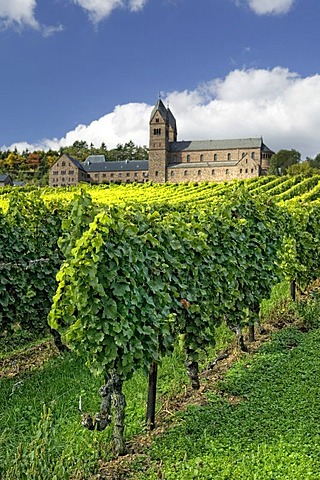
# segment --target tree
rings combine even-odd
[[[313,168],[320,169],[320,152],[319,155],[318,153],[314,159],[310,159],[309,162],[311,167]]]
[[[312,168],[310,164],[310,161],[304,161],[304,162],[297,164],[292,165],[287,168],[287,174],[290,176],[301,175],[305,177],[310,177],[310,176],[318,174],[319,172],[316,168]]]
[[[301,153],[293,149],[289,150],[282,149],[271,157],[269,172],[269,174],[274,175],[283,175],[287,173],[287,167],[298,164],[301,160]]]

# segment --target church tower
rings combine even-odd
[[[149,149],[149,180],[158,183],[165,183],[167,179],[167,171],[168,156],[170,145],[170,141],[175,141],[176,137],[176,123],[173,114],[166,108],[161,99],[159,99],[151,113],[150,122]]]

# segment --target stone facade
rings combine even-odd
[[[197,141],[177,141],[177,133],[176,122],[170,110],[164,106],[163,102],[159,100],[153,110],[150,119],[149,171],[150,180],[160,183],[167,182],[171,183],[195,181],[226,181],[238,178],[249,178],[259,176],[266,173],[270,163],[270,159],[273,153],[263,142],[262,138],[255,138]]]
[[[91,179],[81,163],[76,160],[72,157],[68,155],[64,154],[55,163],[51,168],[49,172],[49,186],[69,186],[76,185],[81,182],[87,182]]]
[[[165,107],[160,98],[151,113],[149,128],[149,160],[112,162],[106,162],[103,156],[90,156],[85,162],[81,163],[67,155],[63,155],[52,167],[49,174],[49,186],[58,186],[75,185],[80,182],[103,183],[127,183],[152,181],[156,183],[172,183],[196,181],[224,181],[256,177],[267,173],[273,152],[264,144],[262,138],[254,138],[196,141],[177,141],[177,130],[176,121],[170,109]]]

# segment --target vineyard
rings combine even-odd
[[[125,433],[126,399],[126,385],[144,373],[150,376],[146,420],[149,428],[156,426],[155,407],[158,366],[166,363],[178,350],[183,353],[186,373],[195,392],[201,387],[199,360],[219,342],[218,333],[224,324],[235,333],[239,350],[246,351],[243,332],[248,330],[249,340],[254,342],[262,302],[269,299],[276,286],[285,281],[290,283],[292,298],[320,276],[319,230],[320,226],[320,177],[266,177],[220,184],[209,183],[84,186],[79,188],[6,191],[0,196],[1,227],[0,232],[1,270],[0,293],[0,336],[9,340],[18,330],[33,338],[51,333],[60,352],[71,349],[103,384],[99,391],[101,404],[96,415],[84,413],[80,399],[79,406],[85,433],[96,435],[113,427],[113,445],[116,456],[127,452]],[[63,477],[53,466],[49,478],[70,478],[66,464],[60,465],[66,473]],[[43,422],[50,422],[50,412],[43,411]],[[83,388],[75,385],[74,389],[81,395]],[[91,396],[92,405],[97,405],[93,392]]]

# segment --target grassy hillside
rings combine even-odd
[[[147,380],[142,372],[126,384],[127,410],[126,438],[130,455],[112,461],[110,429],[100,432],[90,432],[81,426],[78,403],[81,394],[84,411],[96,412],[99,408],[97,391],[102,382],[102,378],[93,378],[78,357],[71,353],[59,358],[51,345],[46,342],[0,358],[0,419],[2,427],[0,437],[0,478],[6,480],[93,479],[180,480],[252,480],[292,480],[319,479],[320,466],[318,421],[320,416],[320,386],[318,380],[320,373],[320,331],[319,327],[320,303],[316,294],[294,308],[276,292],[272,303],[264,305],[263,314],[273,319],[267,326],[269,332],[283,327],[267,341],[268,335],[260,335],[257,343],[251,347],[252,352],[261,343],[256,353],[237,354],[238,361],[233,363],[234,349],[229,347],[230,356],[211,371],[203,371],[201,392],[194,393],[187,387],[182,354],[178,351],[172,358],[168,358],[160,370],[157,419],[158,429],[151,435],[145,435],[144,422]],[[202,358],[203,369],[232,338],[228,330],[220,328],[217,349]]]
[[[144,472],[136,473],[135,478],[151,480],[161,478],[168,480],[210,479],[225,480],[292,480],[319,479],[320,459],[319,451],[320,441],[319,424],[320,414],[319,393],[320,359],[319,355],[320,331],[316,329],[305,334],[295,328],[288,328],[274,335],[271,343],[263,347],[253,358],[245,357],[232,368],[219,386],[219,392],[207,392],[208,405],[202,406],[191,406],[187,411],[180,415],[178,424],[163,435],[157,438],[147,453],[152,465]]]

